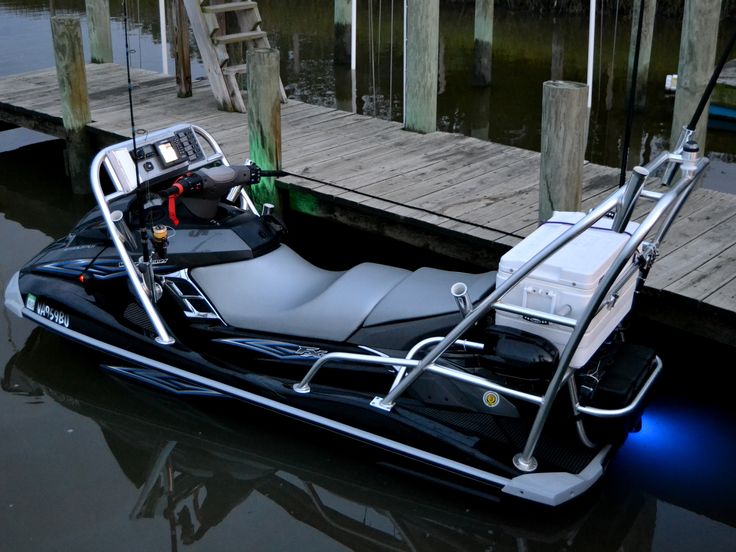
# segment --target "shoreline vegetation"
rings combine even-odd
[[[589,0],[495,0],[496,7],[511,11],[530,12],[540,14],[553,14],[566,15],[587,13],[590,4]],[[621,15],[631,15],[634,0],[603,0],[597,2],[598,10],[609,12],[614,12],[618,10]],[[665,17],[676,17],[682,15],[685,0],[657,0],[657,15]],[[736,0],[722,0],[721,18],[736,18]],[[440,0],[444,2],[473,4],[475,0]]]

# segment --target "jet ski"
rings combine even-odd
[[[424,267],[414,271],[367,261],[341,272],[313,265],[283,241],[285,226],[269,203],[257,208],[250,196],[253,185],[284,172],[264,170],[251,162],[231,166],[215,138],[200,126],[183,123],[102,149],[91,163],[91,185],[97,204],[67,235],[45,248],[14,275],[5,292],[5,305],[11,312],[112,357],[102,368],[175,395],[234,398],[374,446],[391,459],[439,482],[484,492],[491,491],[554,506],[573,500],[595,485],[616,450],[636,427],[663,364],[653,350],[624,337],[624,323],[665,235],[708,163],[691,139],[634,171],[626,183],[589,212],[559,212],[501,257],[497,271],[471,273]],[[671,185],[652,189],[660,169],[668,173]]]

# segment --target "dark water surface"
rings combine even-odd
[[[369,451],[231,401],[187,402],[129,385],[99,370],[97,355],[39,329],[2,309],[0,364],[0,551],[316,550],[599,551],[733,551],[736,540],[736,480],[731,469],[736,452],[733,430],[736,418],[726,379],[734,351],[645,328],[634,318],[632,330],[658,348],[667,367],[639,433],[632,435],[611,465],[604,481],[579,503],[557,511],[518,503],[484,501],[405,476],[382,466]],[[58,140],[15,149],[20,144],[39,140],[23,130],[0,133],[0,241],[0,285],[3,289],[14,271],[46,244],[64,234],[91,205],[91,199],[70,196]],[[275,33],[288,69],[285,81],[294,95],[329,102],[334,100],[335,78],[329,62],[331,2],[259,1],[267,30],[276,28],[278,5],[293,13]],[[523,14],[502,14],[496,37],[517,35],[516,48],[499,46],[493,72],[524,60],[523,68],[500,82],[487,101],[488,137],[533,149],[539,109],[502,103],[502,90],[527,73],[547,74],[554,21],[534,20],[525,27]],[[43,41],[48,24],[46,3],[3,1],[0,11],[0,74],[47,67],[51,47]],[[472,41],[458,31],[445,37],[446,87],[440,102],[444,129],[485,133],[463,109],[470,101],[451,107],[446,99],[457,84]],[[581,22],[565,22],[565,78],[585,78],[573,68],[585,57],[575,41],[585,41]],[[140,66],[159,70],[156,25],[142,24]],[[603,122],[592,150],[602,162],[615,157],[616,136],[603,137]],[[651,150],[668,131],[651,121],[640,129]],[[35,36],[27,57],[13,54],[8,37],[22,37]],[[342,249],[333,237],[346,233],[320,229],[309,242]],[[709,146],[733,156],[733,137],[710,135]],[[444,14],[443,25],[466,25],[469,15],[459,10]],[[391,263],[418,256],[395,246]],[[370,113],[373,95],[363,91],[358,108]],[[657,71],[674,72],[664,61]]]

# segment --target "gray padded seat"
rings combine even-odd
[[[457,312],[457,307],[450,293],[450,285],[461,280],[468,285],[471,301],[476,302],[492,290],[495,283],[495,272],[476,275],[425,268],[412,272],[399,268],[371,263],[362,263],[345,272],[327,271],[311,265],[287,246],[281,245],[278,249],[266,255],[249,260],[191,269],[191,276],[215,306],[225,322],[232,326],[264,332],[332,341],[344,341],[362,327]]]
[[[191,276],[212,302],[226,323],[237,327],[272,333],[336,341],[344,341],[359,328],[378,302],[394,287],[412,273],[406,270],[372,263],[363,263],[345,272],[327,271],[311,265],[287,246],[281,245],[278,249],[266,255],[246,261],[196,268],[191,271]]]
[[[394,288],[379,302],[365,321],[363,326],[372,326],[395,322],[458,312],[458,307],[450,292],[451,286],[457,282],[464,282],[468,288],[468,295],[474,304],[481,300],[495,288],[496,275],[495,271],[478,274],[455,272],[423,267],[412,273]]]

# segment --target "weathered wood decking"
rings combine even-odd
[[[292,207],[334,218],[461,258],[490,264],[536,227],[539,153],[442,132],[423,135],[404,131],[399,124],[291,100],[282,109],[283,168],[314,180],[292,177],[281,179]],[[736,344],[736,196],[699,188],[690,198],[667,240],[647,282],[645,305],[647,316]],[[136,128],[154,130],[184,120],[201,126],[217,137],[230,161],[239,162],[248,156],[246,114],[218,112],[206,82],[195,82],[193,98],[177,99],[174,78],[139,70],[133,70]],[[0,120],[63,137],[55,71],[54,69],[0,78]],[[112,64],[86,66],[93,122],[89,126],[104,143],[131,136],[125,70]],[[584,207],[590,207],[617,185],[617,169],[590,164],[585,167]]]

